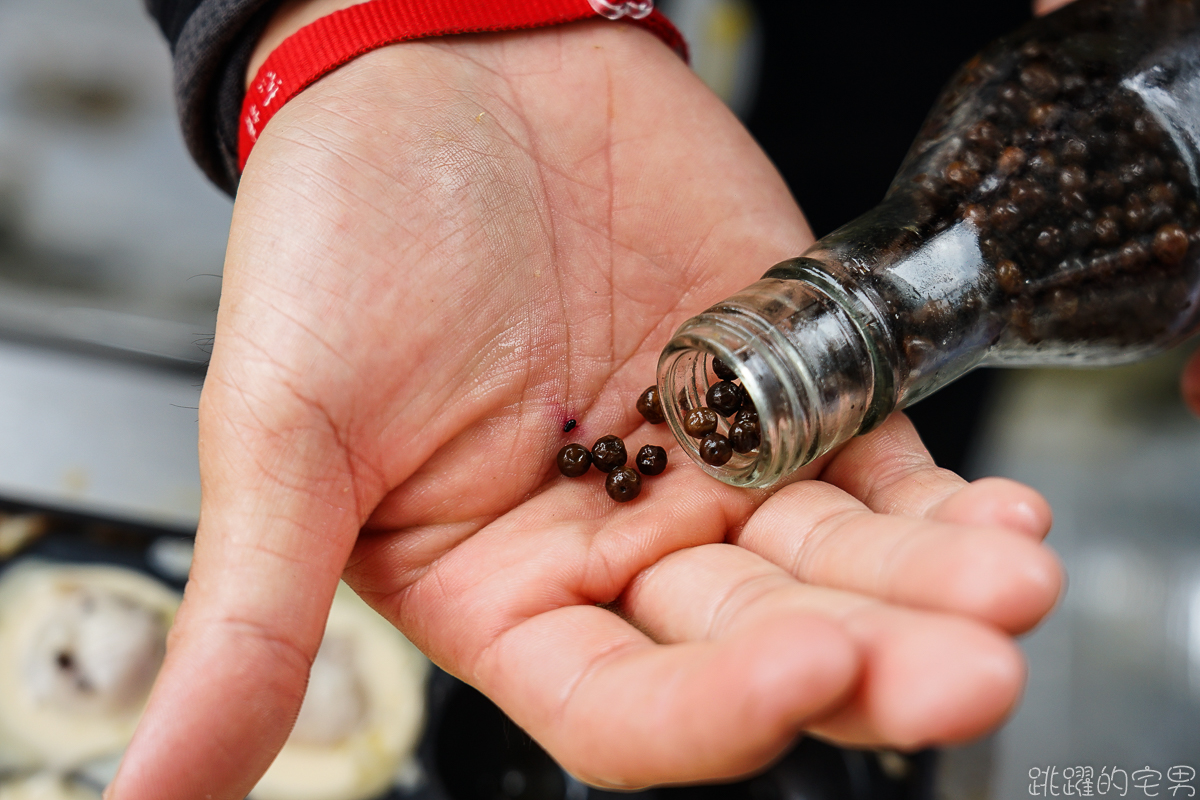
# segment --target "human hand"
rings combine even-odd
[[[667,430],[643,424],[632,402],[653,379],[658,351],[684,318],[754,281],[769,265],[803,250],[812,239],[784,184],[744,130],[673,54],[643,30],[601,22],[528,33],[417,42],[372,52],[317,83],[282,109],[262,134],[243,178],[234,215],[214,352],[201,403],[202,513],[193,570],[162,673],[111,793],[118,800],[241,798],[268,766],[293,721],[340,575],[440,665],[484,691],[578,777],[611,787],[731,777],[762,767],[806,728],[843,741],[912,746],[972,737],[997,723],[1017,699],[1022,659],[1007,635],[1035,625],[1059,594],[1058,562],[1038,541],[1049,527],[1048,509],[1035,493],[1002,480],[969,485],[933,467],[902,415],[807,469],[805,481],[770,496],[713,482],[671,446],[672,465],[630,505],[614,505],[595,476],[571,481],[556,474],[554,454],[562,444],[616,432],[630,444],[671,444]],[[568,416],[581,422],[569,437],[560,432]]]

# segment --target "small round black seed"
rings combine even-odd
[[[1029,161],[1029,165],[1032,172],[1039,177],[1044,178],[1049,178],[1053,176],[1057,169],[1057,160],[1051,152],[1047,150],[1039,150]]]
[[[987,219],[987,210],[982,204],[971,204],[961,207],[960,215],[963,220],[968,222],[978,229],[982,229]]]
[[[605,480],[606,491],[613,500],[621,503],[631,501],[639,496],[641,489],[641,480],[637,472],[630,468],[621,466],[612,471]]]
[[[1065,112],[1062,106],[1054,103],[1039,103],[1031,108],[1027,115],[1027,119],[1032,126],[1040,128],[1049,128],[1057,124],[1062,118]]]
[[[701,408],[688,411],[683,420],[683,428],[688,435],[694,438],[701,438],[716,430],[718,419],[717,413],[709,408]]]
[[[714,410],[723,417],[731,416],[739,410],[743,403],[744,397],[741,387],[734,383],[727,381],[721,381],[711,386],[706,393],[706,403],[708,407]]]
[[[736,415],[733,420],[735,424],[739,422],[748,421],[758,425],[759,417],[757,410],[748,399],[743,407]]]
[[[1064,162],[1075,164],[1083,164],[1087,162],[1089,155],[1089,151],[1087,146],[1081,139],[1075,138],[1069,138],[1062,144],[1061,154]]]
[[[736,421],[730,429],[729,438],[732,449],[739,453],[748,453],[756,449],[760,443],[760,428],[758,422],[744,421]]]
[[[1152,249],[1156,258],[1163,263],[1172,266],[1179,264],[1186,257],[1189,245],[1187,233],[1179,225],[1167,224],[1158,229],[1153,240]]]
[[[614,470],[625,465],[628,457],[624,444],[620,438],[614,435],[606,435],[595,442],[591,452],[592,462],[600,472],[610,473]]]
[[[1082,190],[1086,188],[1088,181],[1088,177],[1086,171],[1081,167],[1077,165],[1073,165],[1062,168],[1058,176],[1058,184],[1061,190],[1065,192]]]
[[[1110,172],[1097,170],[1087,191],[1096,199],[1102,202],[1113,202],[1120,199],[1124,193],[1124,186],[1120,180]]]
[[[1015,230],[1021,219],[1021,212],[1015,203],[1008,201],[1003,201],[992,207],[989,216],[989,221],[995,230],[1002,233],[1009,233]]]
[[[1025,152],[1019,147],[1011,146],[1004,149],[1001,153],[997,162],[997,166],[1001,173],[1008,175],[1015,173],[1023,166],[1027,158]]]
[[[1037,181],[1030,179],[1023,179],[1012,182],[1010,189],[1010,198],[1024,214],[1036,213],[1046,202],[1046,191]]]
[[[1048,257],[1053,258],[1061,254],[1064,246],[1064,242],[1062,232],[1057,228],[1052,226],[1042,230],[1038,234],[1035,241],[1035,245],[1039,251]]]
[[[1038,63],[1034,63],[1020,70],[1019,79],[1022,87],[1035,97],[1041,99],[1050,99],[1059,92],[1061,85],[1059,77],[1049,66]]]
[[[1023,285],[1024,280],[1018,267],[1012,260],[1004,259],[999,262],[996,267],[997,282],[1002,290],[1009,294],[1015,294],[1019,292]]]
[[[978,171],[970,168],[971,167],[962,161],[956,161],[950,163],[945,170],[945,178],[950,183],[964,189],[970,189],[975,187],[980,181],[980,176]]]
[[[635,460],[636,467],[643,475],[654,476],[661,474],[667,466],[667,454],[664,448],[652,445],[645,445],[639,450]]]
[[[967,132],[966,139],[972,144],[986,152],[993,152],[1000,149],[1002,143],[999,129],[991,122],[985,120],[977,123]]]
[[[1094,230],[1096,240],[1102,244],[1111,246],[1117,244],[1121,238],[1121,229],[1117,220],[1108,216],[1103,216],[1095,223]]]
[[[1079,250],[1086,250],[1093,243],[1094,235],[1093,224],[1085,219],[1075,219],[1070,224],[1068,228],[1067,234],[1072,246]]]
[[[570,419],[563,425],[562,432],[565,433],[569,432],[575,428],[577,424],[576,420]]]
[[[557,458],[557,465],[562,475],[569,477],[579,477],[587,472],[592,462],[592,454],[583,446],[576,443],[565,445],[559,452]]]
[[[724,362],[721,359],[713,357],[711,362],[712,368],[715,374],[724,381],[731,381],[737,378],[736,373]]]
[[[650,386],[639,397],[636,404],[637,411],[651,424],[659,424],[665,421],[665,416],[657,386]]]
[[[721,466],[728,462],[732,456],[733,450],[729,440],[724,436],[716,432],[707,434],[700,442],[699,447],[700,455],[704,462],[713,466]]]
[[[1149,260],[1149,253],[1146,247],[1140,242],[1135,240],[1131,240],[1122,245],[1117,254],[1118,263],[1122,269],[1127,270],[1135,269],[1144,265]]]

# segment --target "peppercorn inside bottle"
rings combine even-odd
[[[651,424],[661,424],[665,418],[657,386],[652,386],[647,388],[637,400],[636,407],[645,420]]]
[[[688,435],[694,438],[701,438],[713,432],[717,429],[719,419],[717,413],[708,408],[697,408],[688,411],[684,417],[683,426]]]

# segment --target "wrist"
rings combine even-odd
[[[304,27],[325,16],[365,1],[366,0],[285,0],[274,13],[259,38],[248,63],[246,73],[243,78],[245,87],[248,87],[266,59],[284,40]]]
[[[371,2],[346,2],[342,0],[302,0],[281,10],[256,48],[258,56],[265,55],[246,88],[238,134],[238,171],[244,168],[254,144],[275,113],[297,95],[318,80],[372,50],[411,41],[464,34],[509,33],[593,21],[602,16],[614,21],[623,19],[650,32],[686,61],[687,45],[669,20],[654,8],[652,0],[530,0],[515,5],[501,0],[375,0]],[[278,46],[271,44],[282,36]]]

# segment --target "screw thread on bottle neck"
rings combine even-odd
[[[879,361],[865,331],[845,305],[813,281],[767,277],[683,324],[665,349],[659,363],[659,385],[668,422],[676,438],[697,464],[711,475],[731,485],[762,488],[778,484],[824,452],[873,425],[891,410],[891,398],[876,389],[890,386],[890,380],[878,381]],[[717,357],[735,371],[759,415],[760,444],[756,452],[735,455],[727,464],[717,467],[702,462],[697,442],[683,431],[683,417],[687,410],[703,406],[707,389],[715,381],[710,364]]]

